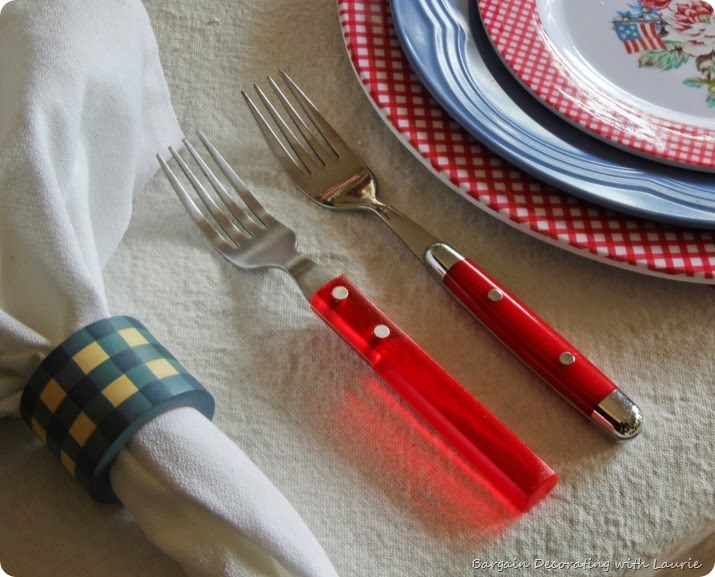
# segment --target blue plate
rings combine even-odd
[[[432,95],[465,130],[512,164],[559,189],[585,200],[640,217],[695,228],[715,228],[715,175],[665,165],[624,152],[600,141],[573,127],[546,108],[517,82],[493,49],[479,18],[476,0],[391,0],[392,13],[398,37],[411,65]]]

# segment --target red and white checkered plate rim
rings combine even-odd
[[[513,73],[542,101],[578,127],[606,141],[646,157],[672,164],[715,172],[715,133],[712,129],[666,119],[602,91],[598,84],[577,71],[565,61],[549,43],[540,18],[536,0],[477,0],[483,24],[494,46]]]
[[[556,190],[513,167],[475,140],[436,103],[411,69],[394,30],[388,0],[337,0],[342,30],[351,61],[364,89],[381,116],[400,139],[432,172],[473,203],[503,221],[542,240],[586,257],[634,271],[683,281],[715,284],[715,233],[703,230],[679,228],[623,215],[586,202]]]

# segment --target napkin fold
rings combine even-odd
[[[14,1],[1,8],[0,30],[0,418],[17,415],[22,388],[42,359],[60,342],[79,329],[109,315],[101,271],[119,243],[130,221],[133,197],[141,191],[156,170],[155,152],[180,145],[181,135],[171,104],[149,19],[140,0],[56,0],[52,2]],[[321,546],[282,494],[232,441],[193,408],[181,408],[162,414],[139,430],[117,457],[110,474],[113,489],[150,540],[174,558],[193,576],[274,575],[293,574],[308,577],[332,577],[337,575]],[[42,519],[42,511],[33,511],[33,518]]]

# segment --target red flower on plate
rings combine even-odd
[[[662,11],[661,16],[668,26],[668,40],[681,42],[683,52],[695,56],[699,56],[709,54],[715,51],[715,11],[711,5],[704,0],[675,0],[670,2],[667,8]]]
[[[649,8],[655,10],[661,10],[665,8],[670,4],[671,0],[641,0],[641,5],[645,8]]]

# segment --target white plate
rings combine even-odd
[[[658,161],[705,171],[715,171],[715,10],[706,0],[603,0],[586,4],[572,0],[477,0],[483,23],[494,46],[511,71],[540,100],[576,126],[612,144]]]

